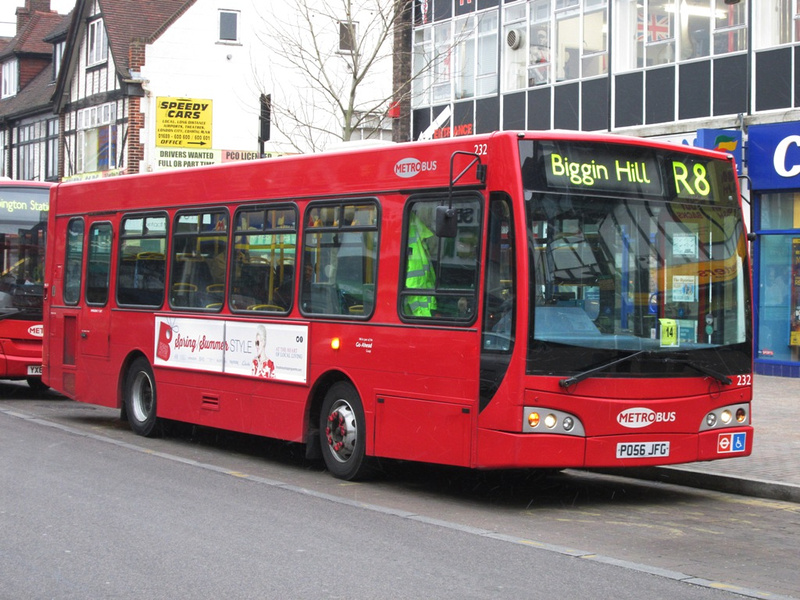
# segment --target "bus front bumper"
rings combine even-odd
[[[749,426],[705,431],[694,434],[656,433],[585,437],[565,435],[516,433],[479,429],[475,464],[475,468],[605,468],[653,466],[747,456],[752,452],[753,428]]]

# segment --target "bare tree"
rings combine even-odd
[[[262,23],[258,36],[266,52],[254,58],[257,71],[261,71],[261,93],[271,93],[272,127],[282,134],[298,151],[319,151],[335,141],[348,141],[357,137],[381,137],[393,129],[386,116],[390,106],[406,102],[410,87],[405,75],[396,75],[396,61],[410,61],[410,38],[406,37],[408,47],[393,49],[397,26],[406,26],[409,32],[412,0],[298,0],[284,3],[257,3]],[[399,72],[410,74],[410,65]]]

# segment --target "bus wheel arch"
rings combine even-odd
[[[144,355],[133,355],[122,371],[122,410],[132,429],[137,435],[148,437],[157,437],[160,433],[160,425],[157,415],[157,391],[152,366]]]

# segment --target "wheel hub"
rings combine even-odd
[[[341,462],[347,461],[353,454],[357,438],[357,430],[355,414],[350,405],[343,401],[338,401],[333,407],[328,417],[325,432],[328,445],[334,457]]]

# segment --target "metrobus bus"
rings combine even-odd
[[[725,154],[621,136],[544,132],[500,132],[494,134],[282,158],[57,185],[51,195],[46,286],[44,382],[75,400],[118,408],[138,435],[155,435],[165,419],[303,443],[309,456],[322,457],[329,472],[343,480],[364,477],[381,457],[489,469],[644,466],[744,456],[751,452],[752,348],[750,266],[735,165]]]
[[[43,330],[42,319],[45,248],[50,188],[52,184],[42,182],[18,181],[0,178],[0,297],[0,379],[25,380],[36,390],[43,388],[41,379]]]

